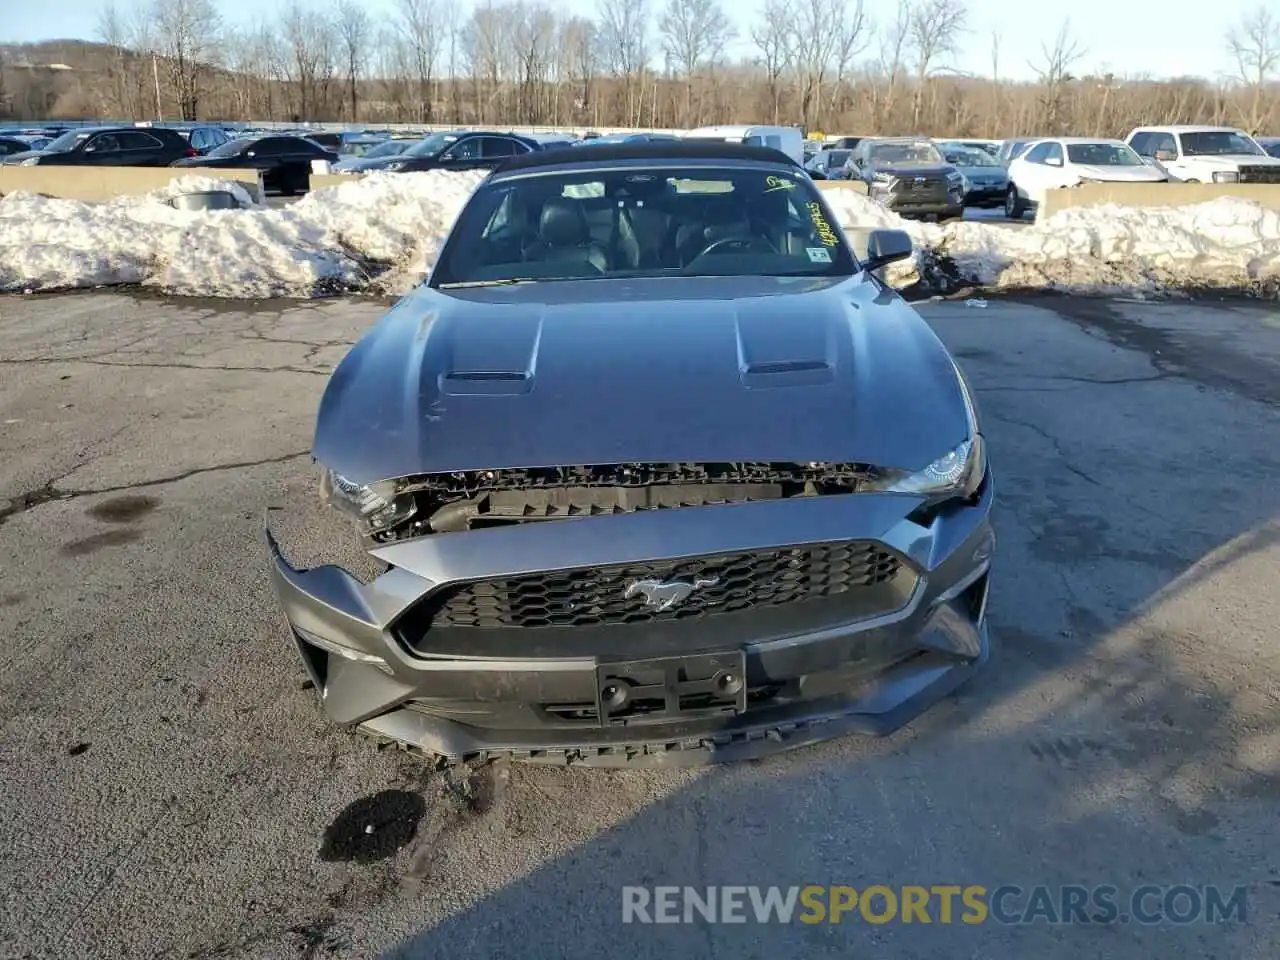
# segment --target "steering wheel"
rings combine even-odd
[[[728,237],[719,239],[712,242],[699,252],[693,259],[728,250],[740,253],[748,252],[753,250],[776,254],[780,251],[765,237],[754,236],[752,237]]]

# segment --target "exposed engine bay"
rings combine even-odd
[[[408,539],[431,533],[450,533],[503,525],[654,510],[853,493],[874,476],[870,466],[844,463],[739,462],[735,463],[659,463],[530,468],[461,472],[405,478],[396,496],[412,496],[417,503],[409,521],[375,535],[380,542]]]

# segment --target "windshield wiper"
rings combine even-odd
[[[533,278],[499,278],[499,279],[464,281],[440,284],[440,289],[450,289],[497,286],[525,284],[539,282]]]

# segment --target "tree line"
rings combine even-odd
[[[999,29],[983,34],[972,21],[965,0],[903,0],[869,9],[862,0],[767,0],[750,22],[736,26],[721,0],[598,0],[593,17],[566,13],[552,0],[396,0],[388,16],[377,19],[355,0],[339,0],[326,12],[288,0],[271,16],[249,24],[225,22],[213,0],[143,0],[130,7],[111,0],[97,12],[95,42],[41,45],[73,70],[51,70],[23,64],[23,48],[8,46],[0,105],[13,118],[197,119],[593,127],[683,128],[730,122],[780,123],[830,132],[991,137],[1022,134],[1120,135],[1139,123],[1201,122],[1241,126],[1258,133],[1280,132],[1280,20],[1262,5],[1224,33],[1220,46],[1232,73],[1225,77],[1164,79],[1077,72],[1089,52],[1066,19],[1035,51],[1006,49]],[[959,51],[977,46],[988,53],[985,71],[960,71],[955,65]],[[1035,80],[1009,80],[1028,66]],[[730,56],[735,41],[750,54]]]

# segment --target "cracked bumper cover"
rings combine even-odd
[[[977,503],[937,517],[927,529],[906,518],[920,501],[901,495],[864,494],[779,503],[755,503],[566,521],[419,538],[372,551],[391,568],[365,583],[335,564],[298,569],[290,564],[269,527],[273,585],[325,713],[336,722],[455,761],[505,755],[527,760],[607,766],[688,765],[750,758],[851,733],[885,734],[902,725],[965,682],[989,657],[985,615],[988,576],[995,539],[989,521],[993,490],[989,476]],[[748,685],[782,691],[732,717],[618,724],[549,722],[537,704],[595,699],[598,659],[576,650],[570,655],[523,656],[514,648],[500,656],[424,655],[411,651],[394,629],[402,613],[443,585],[553,570],[823,543],[836,539],[876,541],[900,555],[916,578],[907,604],[890,613],[811,629],[712,640],[688,654],[744,651]]]

